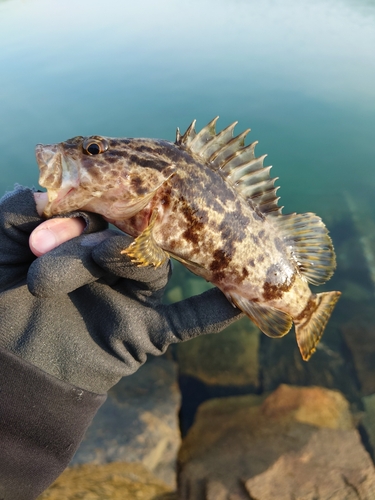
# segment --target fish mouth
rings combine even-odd
[[[39,169],[39,184],[47,189],[57,189],[61,187],[62,181],[63,166],[62,165],[62,155],[57,145],[46,145],[38,144],[35,149],[36,158]]]
[[[77,167],[71,162],[67,162],[58,144],[52,145],[46,145],[38,144],[35,149],[36,158],[39,169],[39,185],[47,189],[48,199],[48,203],[44,211],[44,216],[49,217],[57,213],[57,208],[79,185],[79,175]]]

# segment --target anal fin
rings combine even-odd
[[[330,292],[319,293],[311,297],[306,307],[299,317],[294,318],[297,341],[303,360],[307,361],[315,351],[318,344],[323,334],[325,327],[332,312],[342,292],[334,291]]]
[[[129,247],[121,251],[122,254],[128,255],[135,264],[140,267],[153,266],[158,267],[162,265],[169,257],[168,253],[163,250],[155,241],[152,232],[156,222],[158,211],[154,210],[148,226],[134,241]]]
[[[292,326],[293,321],[291,316],[273,307],[261,305],[248,299],[246,299],[236,294],[230,294],[228,297],[231,302],[242,311],[258,326],[260,330],[268,336],[274,338],[278,338],[282,337],[288,333]]]

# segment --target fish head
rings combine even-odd
[[[150,139],[120,139],[97,136],[84,137],[78,136],[60,143],[49,145],[37,144],[36,149],[36,157],[40,172],[39,184],[48,190],[48,203],[43,214],[47,217],[62,213],[81,209],[94,211],[112,219],[125,219],[131,217],[147,206],[158,190],[174,173],[176,166],[165,156],[160,154],[160,147],[156,147],[158,142]]]

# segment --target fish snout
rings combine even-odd
[[[60,187],[62,183],[62,155],[58,148],[58,145],[46,145],[38,144],[35,149],[36,157],[39,169],[39,185],[48,189],[56,189]]]

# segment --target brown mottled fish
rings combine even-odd
[[[245,146],[245,138],[249,130],[233,137],[235,123],[215,134],[216,118],[197,134],[194,121],[183,135],[177,130],[176,142],[138,138],[76,137],[56,145],[38,145],[35,150],[40,170],[40,185],[48,189],[49,202],[45,210],[46,217],[83,208],[101,214],[136,240],[125,252],[139,265],[159,266],[169,255],[176,258],[194,273],[213,283],[269,337],[283,337],[295,325],[297,340],[303,359],[308,360],[314,351],[340,294],[336,291],[312,294],[308,284],[320,285],[331,277],[335,268],[335,254],[327,229],[319,217],[312,213],[283,215],[276,195],[275,178],[270,178],[270,167],[263,167],[264,156],[256,158],[254,151],[256,143]]]

